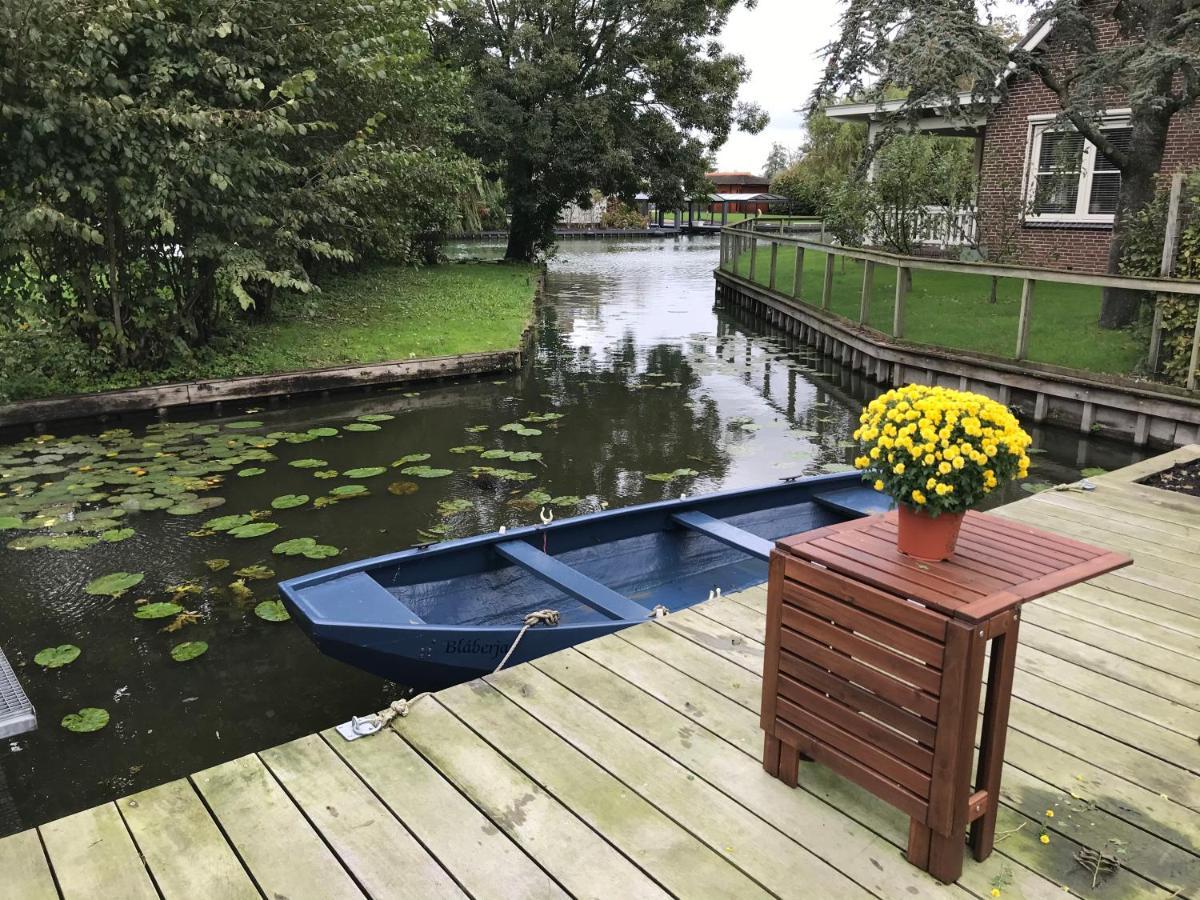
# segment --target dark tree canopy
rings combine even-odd
[[[757,108],[738,105],[735,95],[748,73],[740,57],[725,53],[717,38],[731,11],[744,0],[462,0],[431,25],[437,55],[463,67],[471,75],[471,110],[462,146],[504,179],[512,214],[507,257],[527,260],[552,242],[553,228],[562,207],[569,202],[589,204],[591,189],[628,198],[645,189],[663,205],[682,201],[691,189],[706,189],[703,177],[712,152],[722,145],[735,125],[757,132],[766,122]]]
[[[847,0],[839,37],[829,47],[827,70],[814,98],[818,101],[847,93],[870,99],[895,86],[907,89],[907,101],[899,116],[911,116],[932,102],[952,109],[960,104],[959,92],[970,94],[967,103],[989,106],[1002,99],[1012,78],[1037,78],[1057,97],[1061,120],[1078,130],[1115,164],[1122,176],[1108,270],[1116,273],[1125,248],[1125,222],[1152,201],[1172,117],[1195,104],[1200,92],[1200,5],[1194,0],[1027,0],[1033,8],[1032,28],[1052,21],[1052,41],[1031,51],[1005,40],[1005,29],[979,18],[974,0]],[[1107,291],[1101,315],[1102,324],[1113,328],[1129,323],[1136,314],[1138,299],[1118,291]],[[1131,142],[1128,147],[1116,146],[1100,127],[1103,112],[1114,105],[1130,107]],[[1119,39],[1113,44],[1100,39],[1100,26],[1111,16],[1118,23]]]

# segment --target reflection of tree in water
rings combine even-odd
[[[695,396],[700,380],[679,345],[661,344],[640,350],[633,332],[627,332],[611,346],[601,349],[583,347],[574,352],[555,342],[550,328],[538,338],[543,353],[561,354],[555,366],[539,366],[526,390],[528,397],[549,393],[557,399],[556,408],[567,415],[555,428],[545,430],[554,452],[546,454],[543,480],[552,485],[578,485],[571,491],[594,493],[614,506],[662,496],[659,483],[644,484],[637,474],[689,467],[717,480],[728,472],[729,460],[721,446],[722,422],[715,401]]]

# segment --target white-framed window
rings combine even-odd
[[[1031,120],[1027,169],[1026,222],[1056,224],[1112,224],[1115,215],[1121,183],[1121,174],[1113,162],[1072,127],[1055,122]],[[1102,127],[1110,141],[1122,149],[1130,147],[1132,132],[1127,117],[1113,116],[1105,119]]]

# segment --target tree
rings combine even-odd
[[[772,191],[789,198],[796,212],[810,215],[821,214],[833,192],[844,181],[861,175],[866,155],[867,127],[861,124],[835,121],[826,115],[823,107],[814,107],[807,112],[805,122],[807,138],[795,161],[772,179]]]
[[[1054,22],[1051,44],[1031,51],[1007,45],[1004,28],[979,20],[975,0],[847,0],[839,37],[829,46],[827,67],[814,102],[845,93],[870,97],[895,84],[909,90],[901,116],[914,116],[931,102],[957,112],[960,91],[969,92],[971,105],[989,106],[1005,95],[1010,80],[999,77],[1005,72],[1036,78],[1057,97],[1061,121],[1075,128],[1114,164],[1122,176],[1107,271],[1118,272],[1127,239],[1127,222],[1153,200],[1155,179],[1163,160],[1168,129],[1175,116],[1194,105],[1200,93],[1200,20],[1194,0],[1122,0],[1118,4],[1070,0],[1026,0],[1034,7],[1033,26]],[[1110,289],[1105,291],[1100,322],[1103,327],[1122,327],[1134,320],[1141,295]],[[1102,113],[1115,104],[1129,107],[1132,136],[1129,146],[1118,146],[1101,128]],[[1101,38],[1102,19],[1113,15],[1120,30],[1115,46]]]
[[[773,179],[789,167],[799,157],[799,153],[794,153],[781,143],[773,142],[765,163],[763,173],[765,178]]]
[[[569,202],[586,203],[592,189],[630,199],[645,189],[664,207],[682,204],[691,193],[710,189],[703,177],[711,154],[723,144],[735,123],[748,131],[762,130],[766,117],[755,107],[737,104],[736,93],[748,73],[740,57],[723,52],[717,38],[731,11],[744,0],[472,0],[459,0],[429,26],[439,59],[463,68],[470,76],[470,114],[461,145],[503,179],[512,210],[507,259],[528,260],[553,242],[553,228],[561,209]]]
[[[277,291],[312,291],[311,274],[322,261],[347,262],[376,253],[412,258],[428,253],[424,236],[443,228],[456,192],[474,175],[474,167],[449,141],[463,98],[459,77],[433,64],[423,27],[431,11],[427,0],[382,0],[366,6],[325,0],[267,0],[231,5],[221,0],[116,0],[112,3],[31,0],[0,4],[0,266],[26,286],[18,306],[5,307],[9,323],[20,318],[74,336],[93,352],[117,365],[154,366],[204,344],[236,309],[266,310]]]
[[[874,157],[874,177],[863,185],[870,199],[870,224],[874,240],[901,254],[912,255],[925,238],[926,230],[943,227],[947,224],[931,217],[926,208],[936,207],[935,216],[947,216],[951,220],[973,200],[975,185],[972,144],[969,140],[918,135],[898,135],[881,148]]]

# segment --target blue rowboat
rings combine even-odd
[[[725,594],[764,582],[769,552],[777,539],[889,508],[889,499],[863,486],[857,472],[786,480],[777,483],[592,513],[544,524],[433,544],[339,566],[282,582],[279,589],[291,614],[323,653],[370,672],[413,687],[435,690],[492,672],[512,648],[531,611],[557,611],[557,624],[540,623],[528,628],[505,665],[515,665],[642,622],[658,613],[682,610],[709,598],[717,590]]]

